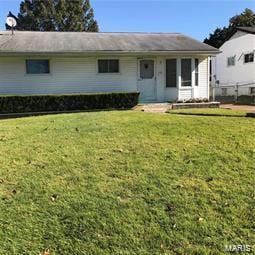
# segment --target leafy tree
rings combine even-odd
[[[247,27],[254,26],[255,26],[255,13],[250,9],[246,8],[244,12],[243,12],[239,15],[235,15],[234,17],[230,18],[229,22],[231,27],[244,26],[249,26]]]
[[[97,22],[94,17],[94,11],[90,4],[90,0],[27,0],[23,0],[20,5],[20,11],[17,19],[18,23],[17,30],[40,31],[83,31],[98,32],[99,28]]]
[[[240,15],[236,15],[231,18],[230,18],[228,27],[218,28],[212,33],[209,36],[209,37],[204,40],[204,43],[206,43],[217,48],[220,48],[223,43],[229,39],[235,30],[236,27],[241,26],[246,26],[250,27],[251,26],[255,26],[255,14],[252,10],[247,8]]]

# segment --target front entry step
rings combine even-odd
[[[164,113],[171,108],[171,104],[169,103],[152,103],[150,104],[146,104],[142,105],[141,110],[145,112],[151,112],[160,113]]]

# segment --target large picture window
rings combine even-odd
[[[49,60],[36,60],[32,59],[34,60],[26,60],[26,73],[29,74],[49,74],[50,72]]]
[[[109,60],[98,60],[98,72],[101,73],[118,73],[119,71],[119,60],[113,59]]]
[[[181,85],[184,86],[191,86],[192,84],[192,76],[191,63],[192,63],[191,59],[182,59],[181,62]]]
[[[177,85],[177,63],[176,59],[169,59],[167,60],[166,61],[166,87],[176,87]]]

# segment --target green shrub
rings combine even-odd
[[[61,95],[36,95],[14,96],[0,96],[0,113],[13,113],[36,112],[64,111],[86,110],[99,109],[128,109],[133,107],[138,104],[139,93],[137,91],[132,93],[107,93],[85,94]]]

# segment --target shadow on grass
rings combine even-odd
[[[129,109],[123,109],[125,108],[117,109],[111,108],[109,109],[100,109],[84,110],[66,111],[60,111],[42,112],[38,112],[20,113],[8,113],[0,114],[0,122],[1,120],[12,119],[21,118],[37,116],[53,115],[68,114],[78,113],[95,112],[103,112],[114,111],[119,110],[117,111],[122,111],[131,110]]]
[[[170,112],[170,111],[166,113],[178,115],[183,115],[198,116],[207,116],[222,117],[240,117],[238,118],[251,117],[249,116],[244,115],[228,114],[221,114],[205,113],[190,113],[174,112]]]

